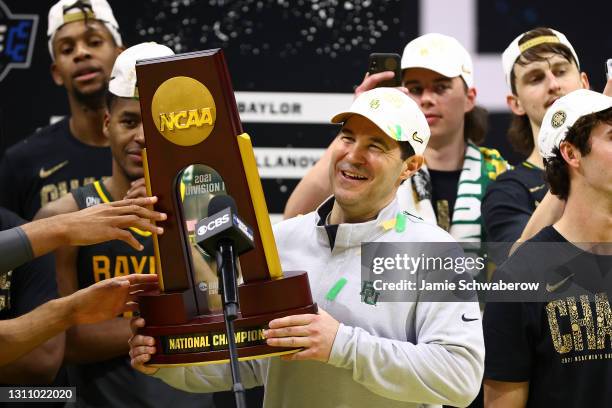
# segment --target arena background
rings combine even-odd
[[[505,103],[506,88],[501,70],[500,53],[516,35],[536,26],[551,26],[565,33],[578,52],[583,70],[589,75],[592,88],[601,92],[605,82],[604,61],[612,56],[612,37],[609,20],[612,15],[612,2],[579,1],[581,2],[510,0],[422,0],[418,1],[267,0],[110,0],[127,46],[152,40],[171,46],[177,53],[212,48],[223,48],[228,62],[245,130],[252,136],[270,214],[277,220],[289,195],[306,170],[315,162],[338,130],[327,122],[333,113],[351,104],[353,87],[362,81],[370,52],[401,52],[406,43],[423,32],[440,32],[457,37],[473,55],[479,103],[490,111],[490,130],[485,145],[498,148],[506,158],[515,163],[521,159],[508,146],[505,135],[509,119]],[[54,85],[49,74],[50,59],[47,47],[47,11],[55,1],[0,0],[0,152],[37,129],[69,112],[64,90]],[[31,22],[22,33],[21,61],[14,61],[15,54],[8,53],[10,27],[21,18]]]

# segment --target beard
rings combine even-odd
[[[77,88],[73,88],[73,94],[76,100],[82,105],[89,109],[94,110],[98,110],[105,107],[105,98],[108,86],[108,82],[105,82],[103,86],[102,86],[97,90],[86,93],[81,92]]]

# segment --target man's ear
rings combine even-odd
[[[525,110],[524,110],[520,101],[517,96],[513,94],[509,94],[506,98],[507,104],[508,106],[514,114],[518,116],[522,116],[526,114]]]
[[[57,66],[55,62],[53,62],[50,67],[50,70],[52,78],[55,84],[59,86],[63,86],[64,84],[63,78],[61,76],[58,70]]]
[[[476,101],[477,92],[476,88],[473,87],[468,89],[466,93],[467,98],[467,102],[465,106],[464,113],[471,112],[474,108]]]
[[[559,148],[560,152],[563,158],[570,167],[575,169],[579,168],[580,164],[581,156],[582,156],[580,150],[567,141],[561,141]]]
[[[109,130],[110,120],[110,114],[108,108],[106,108],[105,111],[103,123],[103,134],[104,134],[106,138],[110,140],[110,134]]]
[[[421,155],[413,155],[404,161],[402,171],[400,174],[400,180],[406,180],[418,171],[422,166],[424,162],[424,157]]]
[[[590,89],[590,86],[588,77],[586,73],[584,72],[582,72],[580,73],[581,83],[584,89]]]

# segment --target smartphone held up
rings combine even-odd
[[[368,72],[370,75],[375,74],[380,72],[391,71],[396,75],[391,79],[380,82],[377,86],[380,87],[397,87],[401,86],[401,68],[400,64],[401,58],[399,54],[393,53],[372,53],[369,57]]]

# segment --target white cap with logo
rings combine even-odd
[[[52,44],[55,34],[59,28],[68,23],[87,19],[98,20],[102,22],[110,32],[118,46],[123,46],[121,37],[119,33],[119,26],[114,16],[112,9],[106,0],[60,0],[51,7],[48,16],[48,27],[47,31],[49,51],[53,60],[54,56]]]
[[[573,47],[564,34],[558,31],[549,28],[553,35],[538,36],[519,45],[520,41],[526,33],[521,34],[513,40],[509,46],[505,50],[502,55],[502,62],[505,78],[508,86],[511,87],[511,74],[514,64],[523,52],[535,46],[546,43],[551,44],[556,44],[554,43],[565,45],[571,52],[579,68],[579,59]]]
[[[465,48],[454,38],[446,35],[435,33],[430,33],[421,36],[409,42],[405,47],[401,61],[401,66],[402,70],[410,68],[425,68],[436,72],[449,78],[452,78],[460,76],[471,89],[474,85],[473,63],[471,57]]]
[[[117,57],[112,70],[108,87],[109,91],[114,95],[127,98],[138,98],[136,70],[136,62],[139,60],[174,55],[174,52],[169,47],[153,42],[146,42],[132,46],[124,51]]]
[[[538,142],[540,153],[543,158],[547,159],[555,157],[553,150],[559,147],[560,143],[565,139],[567,131],[580,117],[590,114],[599,112],[608,109],[612,107],[612,98],[597,92],[584,89],[580,89],[567,94],[554,102],[547,111],[543,119],[541,128],[538,137]]]
[[[430,130],[426,118],[415,102],[409,97],[397,89],[385,87],[380,87],[362,93],[354,100],[349,110],[338,113],[331,119],[331,123],[341,123],[346,121],[354,114],[361,115],[372,122],[391,138],[397,141],[408,141],[417,155],[422,155],[430,137]]]

